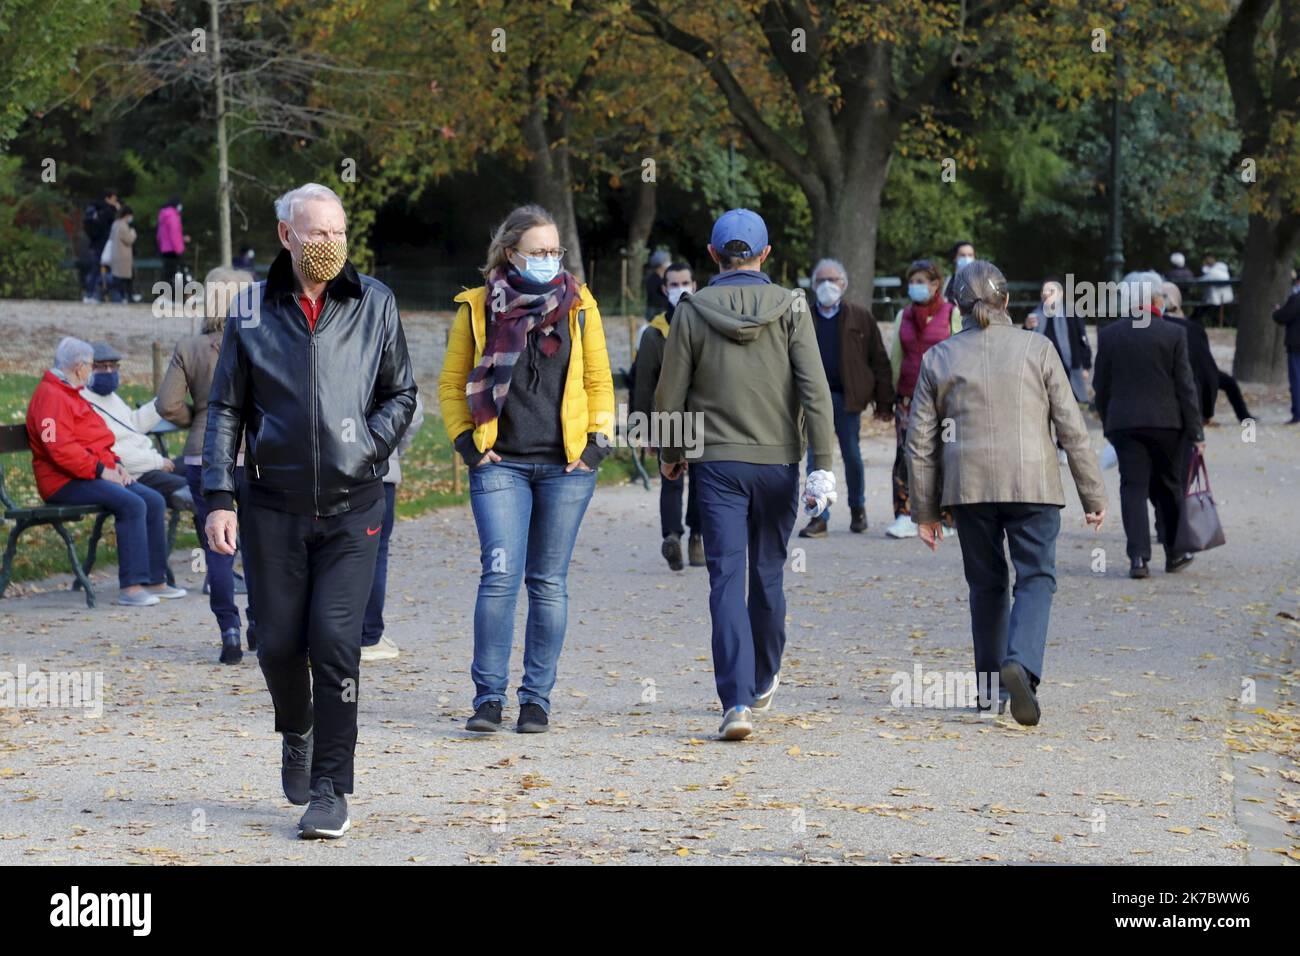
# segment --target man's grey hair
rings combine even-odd
[[[1163,277],[1158,273],[1151,271],[1137,271],[1126,274],[1121,281],[1119,301],[1120,317],[1136,317],[1150,311],[1153,299],[1158,298],[1163,299]]]
[[[844,278],[847,286],[848,280],[847,270],[839,260],[832,258],[823,258],[816,263],[811,274],[811,278],[815,280],[819,272],[825,267],[835,267]]]
[[[308,202],[325,199],[335,201],[344,212],[346,222],[346,213],[342,200],[330,187],[317,183],[308,183],[285,193],[275,200],[275,209],[278,220],[291,223],[301,206]]]
[[[54,367],[65,372],[84,362],[93,363],[94,349],[89,343],[74,337],[67,336],[60,341],[55,350]]]

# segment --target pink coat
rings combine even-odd
[[[165,206],[158,212],[157,243],[159,251],[163,254],[172,253],[179,255],[183,254],[185,250],[184,239],[180,211],[174,206]]]

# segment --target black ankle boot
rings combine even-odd
[[[239,664],[242,660],[242,648],[239,628],[229,628],[221,632],[222,642],[222,647],[219,661],[223,664]]]

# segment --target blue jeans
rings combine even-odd
[[[865,508],[865,471],[860,449],[860,433],[861,413],[848,413],[845,409],[843,392],[833,392],[831,393],[834,419],[834,427],[844,464],[848,504],[851,509]],[[813,449],[809,447],[806,466],[809,473],[814,470],[813,461]],[[817,516],[828,522],[830,515],[830,505]]]
[[[1300,349],[1289,349],[1287,355],[1288,374],[1291,397],[1291,419],[1300,421]]]
[[[1014,661],[1025,667],[1035,685],[1041,677],[1052,602],[1056,587],[1055,546],[1060,527],[1060,507],[1048,504],[984,503],[951,507],[958,531],[965,574],[968,585],[977,680],[983,682],[988,674],[997,674],[1004,663]],[[1016,571],[1014,590],[1010,589],[1006,550]]]
[[[368,601],[364,614],[362,629],[362,646],[372,646],[378,643],[384,632],[383,612],[386,598],[386,583],[389,547],[395,519],[395,500],[396,484],[384,481],[385,507],[376,561],[375,571]]]
[[[86,480],[74,478],[48,498],[48,503],[60,505],[97,505],[107,508],[114,516],[118,555],[119,587],[123,589],[138,585],[157,585],[165,583],[167,553],[166,534],[166,504],[162,495],[137,480],[126,487],[101,478]]]
[[[785,604],[783,577],[788,541],[796,519],[799,477],[797,463],[764,465],[730,461],[700,461],[689,466],[698,487],[699,509],[710,584],[710,607],[712,623],[712,648],[717,691],[724,710],[738,705],[752,706],[760,688],[765,690],[780,667],[785,640]]]
[[[566,474],[564,465],[503,461],[478,465],[470,470],[470,500],[480,539],[481,572],[474,617],[474,653],[471,673],[475,686],[474,708],[492,699],[505,704],[517,596],[522,579],[529,595],[524,650],[524,678],[518,689],[519,704],[536,703],[548,712],[567,623],[567,573],[579,527],[595,488],[596,473],[577,469]]]
[[[238,629],[241,624],[240,613],[235,601],[234,578],[234,555],[225,555],[209,550],[204,529],[209,511],[201,490],[202,466],[190,464],[185,466],[185,477],[195,505],[195,516],[199,538],[204,550],[209,588],[209,604],[221,630]],[[249,590],[247,617],[251,629],[255,621],[251,587]],[[235,470],[235,484],[237,488],[243,485],[243,467]],[[244,583],[248,584],[249,570],[246,562]]]

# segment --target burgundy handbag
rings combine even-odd
[[[1225,544],[1226,540],[1211,491],[1204,456],[1193,447],[1184,500],[1182,506],[1176,538],[1176,552],[1196,552],[1208,550]]]

